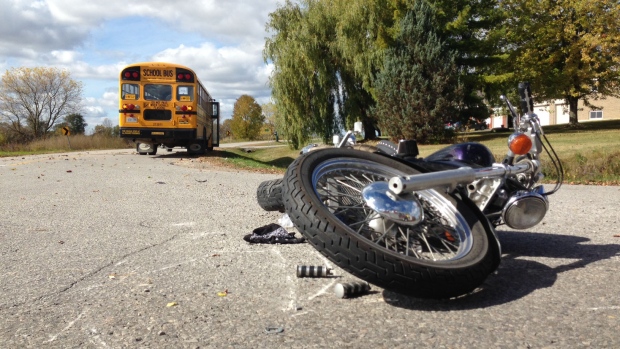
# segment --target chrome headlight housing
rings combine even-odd
[[[547,198],[538,192],[523,191],[519,191],[508,200],[502,212],[502,217],[505,223],[510,227],[514,229],[528,229],[540,223],[546,214],[548,207],[548,202]]]

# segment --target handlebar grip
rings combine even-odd
[[[520,97],[520,103],[522,111],[525,114],[533,112],[533,100],[531,96],[530,82],[519,82],[518,89]]]

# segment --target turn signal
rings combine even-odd
[[[523,155],[527,154],[530,150],[532,146],[532,142],[530,138],[526,134],[520,133],[514,133],[509,137],[508,142],[508,147],[514,154],[519,155]]]

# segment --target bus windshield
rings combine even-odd
[[[167,84],[144,84],[144,100],[151,100],[168,101],[172,100],[172,86]]]

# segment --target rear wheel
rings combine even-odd
[[[191,144],[186,148],[188,149],[188,153],[193,154],[204,154],[206,149],[204,140],[203,140],[198,139],[194,141],[196,142]]]
[[[259,205],[266,211],[275,211],[284,212],[284,205],[282,199],[282,179],[275,179],[262,182],[257,189],[257,201]]]
[[[152,155],[156,155],[157,151],[157,146],[152,144],[144,143],[138,143],[140,142],[136,143],[136,151],[141,155],[147,155],[145,154]]]
[[[328,149],[309,153],[296,159],[289,167],[283,179],[282,194],[286,211],[295,225],[314,247],[340,267],[362,279],[389,290],[417,297],[432,298],[449,298],[465,294],[480,286],[487,276],[498,267],[500,256],[499,247],[490,226],[482,223],[473,208],[458,197],[433,190],[420,191],[416,193],[424,212],[424,220],[416,226],[408,226],[383,218],[366,204],[360,192],[368,184],[379,181],[387,182],[393,176],[410,175],[418,173],[415,169],[386,156],[353,150],[339,149]]]

